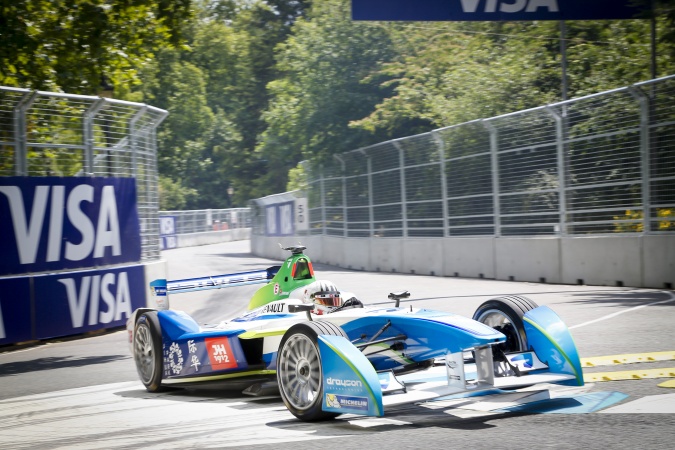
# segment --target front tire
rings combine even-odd
[[[295,325],[288,330],[282,338],[277,357],[277,378],[281,397],[289,411],[298,418],[304,421],[317,421],[331,419],[339,414],[322,411],[323,391],[323,377],[321,360],[318,345],[318,335],[335,335],[347,338],[346,334],[340,327],[329,322],[319,321],[317,322],[307,322]]]
[[[134,353],[134,358],[138,374],[143,384],[149,392],[159,392],[164,389],[161,384],[163,367],[163,355],[160,323],[156,311],[150,311],[141,315],[137,321],[135,327],[133,343]]]
[[[527,351],[529,348],[523,320],[523,316],[529,311],[538,307],[535,302],[525,297],[513,295],[511,296],[504,296],[489,300],[480,305],[474,314],[473,319],[489,326],[502,333],[506,336],[506,342],[500,346],[504,353],[520,352]]]

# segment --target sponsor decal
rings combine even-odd
[[[353,410],[368,411],[369,407],[369,399],[364,397],[346,396],[335,394],[326,394],[326,405],[331,408],[335,408],[340,409],[344,408]]]
[[[375,20],[390,21],[394,20],[417,21],[421,20],[432,21],[494,21],[517,20],[583,20],[628,19],[639,18],[638,13],[649,10],[649,2],[640,2],[633,0],[596,0],[590,1],[576,0],[446,0],[352,0],[352,19],[357,20]]]
[[[359,380],[340,379],[329,377],[326,380],[327,385],[332,386],[355,387],[362,387],[363,383]]]
[[[173,342],[170,347],[168,353],[167,358],[171,372],[176,375],[180,374],[183,368],[184,361],[182,351],[179,345],[175,342]]]
[[[295,201],[266,206],[265,214],[266,220],[266,224],[265,231],[267,236],[293,236],[295,226],[294,209]]]
[[[136,188],[134,179],[113,178],[8,177],[0,180],[0,216],[7,219],[0,222],[0,253],[4,255],[0,263],[0,275],[24,273],[105,265],[139,261],[141,253],[139,220],[136,208]]]
[[[0,345],[30,340],[35,338],[35,324],[33,319],[35,312],[35,305],[31,300],[31,290],[33,286],[33,281],[30,277],[12,278],[4,278],[0,277]],[[63,320],[68,318],[60,316]],[[56,320],[52,314],[52,320]],[[0,236],[0,240],[4,239]],[[53,301],[53,297],[49,299]]]
[[[197,355],[193,354],[191,356],[191,362],[190,366],[193,367],[195,372],[197,372],[199,371],[199,367],[201,364]]]
[[[199,358],[196,354],[197,350],[197,346],[194,340],[187,340],[188,351],[190,355],[190,363],[191,361],[190,367],[193,367],[194,371],[197,372],[199,371],[199,366],[202,364]]]
[[[233,354],[228,338],[225,337],[221,338],[209,338],[205,339],[205,342],[209,359],[213,370],[217,370],[232,369],[238,367],[237,362]]]
[[[505,13],[515,13],[523,11],[530,13],[535,12],[540,9],[547,12],[559,12],[558,1],[554,0],[487,0],[483,1],[479,0],[461,0],[462,9],[464,13],[474,13],[480,10],[485,13],[494,13],[498,12]]]
[[[284,310],[285,304],[283,303],[277,303],[273,304],[269,304],[264,307],[263,306],[262,313],[282,313]]]
[[[86,315],[88,325],[106,324],[130,317],[132,312],[131,297],[129,287],[128,275],[126,271],[121,271],[117,273],[109,272],[102,275],[84,276],[80,279],[72,278],[63,278],[55,280],[64,286],[68,303],[72,328],[80,328],[84,326]],[[87,316],[86,312],[87,308],[89,312]]]
[[[281,293],[282,291],[279,284],[277,283],[275,283],[274,288],[274,294],[277,295]]]

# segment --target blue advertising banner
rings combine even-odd
[[[0,279],[0,345],[8,344],[32,340],[32,324],[30,294],[30,277],[14,278]]]
[[[35,313],[36,338],[41,339],[76,334],[99,329],[123,326],[134,310],[145,306],[145,296],[144,267],[140,265],[116,269],[70,272],[34,277]]]
[[[644,14],[649,10],[649,2],[641,0],[502,0],[352,0],[352,20],[377,21],[510,21],[533,20],[593,20],[647,18]]]
[[[0,177],[0,235],[0,275],[19,274],[90,267],[140,261],[141,252],[140,231],[136,200],[136,187],[134,178],[122,178]]]
[[[290,236],[294,235],[295,226],[294,209],[295,201],[291,201],[287,202],[266,206],[266,236]]]
[[[160,249],[163,250],[175,248],[177,247],[176,222],[176,216],[159,216],[160,226]]]

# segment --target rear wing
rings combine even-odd
[[[282,266],[273,266],[263,270],[209,276],[176,280],[157,279],[150,283],[150,288],[153,293],[158,296],[163,296],[174,293],[180,293],[240,286],[254,284],[266,283],[274,277]]]

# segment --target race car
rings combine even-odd
[[[551,309],[520,296],[507,296],[488,300],[478,307],[472,318],[441,311],[401,306],[401,300],[410,296],[408,291],[389,294],[390,307],[365,307],[354,294],[339,291],[329,280],[317,280],[303,245],[284,248],[292,253],[281,265],[255,271],[170,281],[156,279],[150,286],[158,296],[256,283],[266,283],[253,295],[246,313],[213,326],[201,326],[184,311],[137,309],[127,322],[131,350],[140,379],[148,391],[157,392],[169,386],[182,385],[195,386],[215,382],[254,395],[277,390],[291,414],[304,421],[326,420],[347,413],[381,417],[387,408],[396,405],[421,402],[451,395],[475,395],[512,390],[540,384],[584,386],[579,355],[567,327]]]

